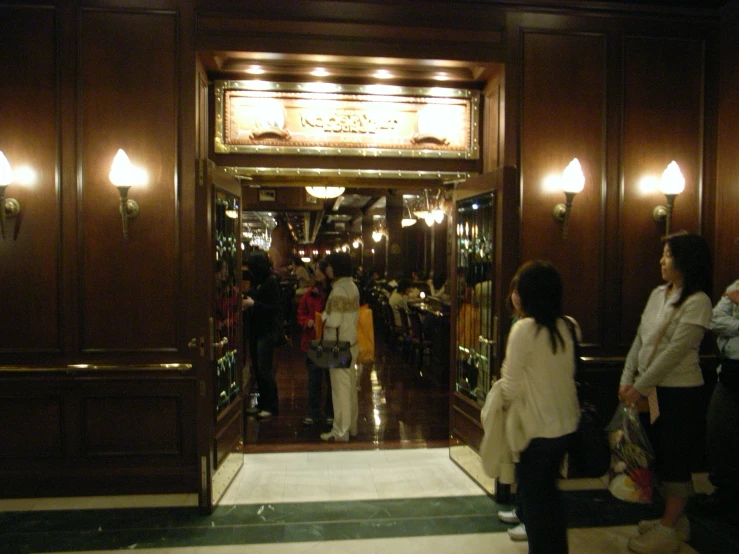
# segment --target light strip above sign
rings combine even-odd
[[[216,114],[215,153],[245,153],[366,156],[383,157],[413,157],[475,159],[479,156],[478,124],[479,94],[474,91],[439,87],[413,88],[382,85],[336,85],[324,83],[281,83],[257,81],[217,81],[215,85]]]

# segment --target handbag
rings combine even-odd
[[[342,368],[347,368],[351,366],[352,356],[349,341],[339,341],[339,331],[337,326],[336,331],[336,340],[325,340],[324,336],[325,328],[323,330],[320,340],[316,340],[310,341],[307,356],[310,361],[316,366],[323,369]]]
[[[584,372],[580,355],[580,345],[572,322],[569,318],[565,319],[573,339],[576,372],[575,372],[578,389],[578,394],[581,410],[579,424],[568,450],[569,458],[572,464],[582,476],[593,478],[600,477],[608,472],[611,462],[611,453],[607,435],[604,426],[599,420],[595,407],[582,399],[582,381]]]

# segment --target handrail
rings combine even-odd
[[[105,372],[112,371],[185,371],[193,368],[192,364],[188,363],[166,363],[162,364],[119,364],[115,365],[105,364],[98,365],[94,364],[71,364],[64,366],[0,366],[0,373],[33,373],[44,372],[75,373],[85,371]]]

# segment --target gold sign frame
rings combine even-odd
[[[247,153],[432,158],[475,159],[479,158],[479,93],[475,91],[440,87],[418,88],[383,85],[338,85],[327,83],[284,83],[257,81],[229,81],[215,81],[215,128],[214,149],[216,153]]]

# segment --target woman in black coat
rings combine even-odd
[[[274,368],[274,352],[281,329],[280,290],[279,283],[272,270],[271,263],[265,251],[255,251],[249,255],[246,265],[251,277],[251,287],[244,302],[249,324],[249,337],[250,355],[259,393],[257,405],[257,417],[264,418],[279,414],[278,394]]]

